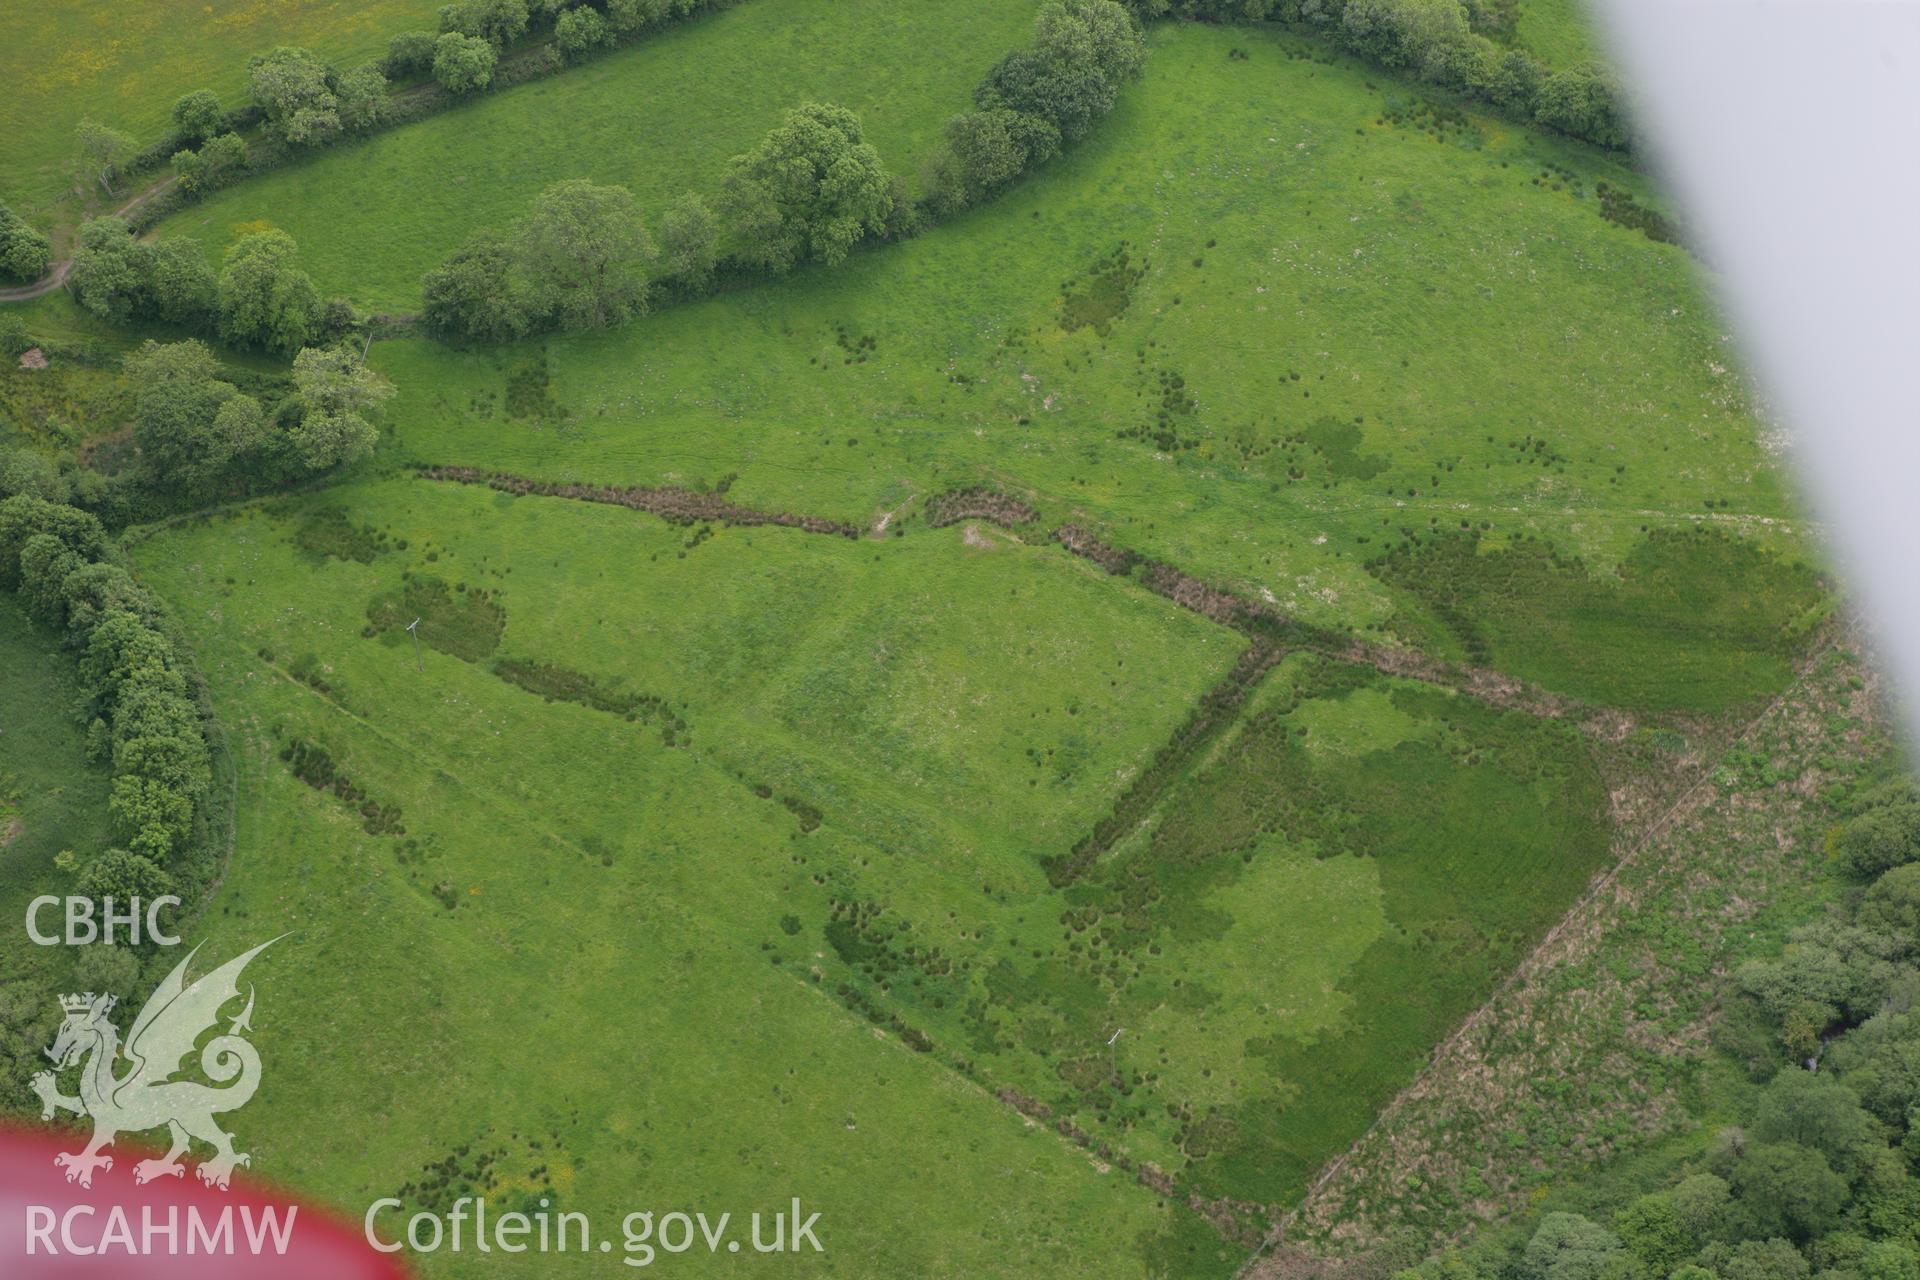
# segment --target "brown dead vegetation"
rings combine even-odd
[[[926,519],[931,527],[941,527],[968,520],[978,520],[1013,529],[1031,522],[1038,516],[1032,507],[1008,495],[981,486],[939,494],[928,501]]]
[[[1595,731],[1616,739],[1632,732],[1633,720],[1618,710],[1600,711],[1493,670],[1449,663],[1415,650],[1396,648],[1300,623],[1268,605],[1252,602],[1161,562],[1106,543],[1074,524],[1057,528],[1052,537],[1075,554],[1093,561],[1111,574],[1133,576],[1147,588],[1181,606],[1236,630],[1374,669],[1386,675],[1440,685],[1495,706],[1541,717],[1578,719]]]
[[[807,532],[857,538],[860,530],[850,523],[787,512],[766,512],[731,503],[718,493],[675,487],[608,486],[544,481],[467,467],[428,466],[419,468],[418,474],[427,479],[484,486],[519,496],[546,496],[621,506],[646,512],[680,525],[707,522],[739,526],[772,526],[796,528]]]

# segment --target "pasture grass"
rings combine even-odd
[[[1406,634],[1430,647],[1591,699],[1637,710],[1725,712],[1752,703],[1791,680],[1794,660],[1814,626],[1826,617],[1821,583],[1810,568],[1781,565],[1753,545],[1697,525],[1690,531],[1660,530],[1635,546],[1617,573],[1599,577],[1531,540],[1484,550],[1475,536],[1455,534],[1402,545],[1376,562],[1375,571],[1425,606],[1406,615]]]
[[[1552,68],[1572,67],[1602,59],[1606,51],[1597,31],[1587,0],[1518,0],[1513,31],[1513,42],[1529,51]]]
[[[764,1064],[713,1058],[714,1024],[804,1010],[815,1031],[915,1071],[882,1121],[894,1141],[953,1143],[935,1100],[956,1091],[984,1108],[968,1123],[1008,1132],[1007,1096],[1050,1123],[1026,1132],[1052,1172],[1132,1226],[1076,1239],[1083,1265],[1130,1271],[1150,1257],[1204,1273],[1222,1257],[1128,1175],[1151,1163],[1186,1192],[1284,1204],[1575,893],[1606,846],[1598,783],[1574,732],[1299,655],[1276,669],[1249,723],[1190,767],[1155,818],[1067,890],[1051,889],[1041,862],[1091,827],[1240,651],[1242,639],[1053,547],[951,527],[858,541],[781,529],[675,525],[621,508],[396,477],[160,530],[138,546],[143,570],[180,606],[220,697],[244,731],[242,852],[214,914],[273,917],[249,926],[340,932],[362,912],[417,910],[444,957],[399,940],[364,964],[431,973],[463,956],[500,992],[580,958],[624,991],[672,991],[694,1001],[677,1036],[652,1022],[638,1061],[665,1098],[758,1096]],[[972,1227],[964,1203],[1015,1204],[990,1151],[953,1158],[947,1222],[906,1214],[914,1171],[843,1160],[841,1176],[817,1179],[875,1259]],[[345,1196],[345,1171],[393,1167],[460,1142],[501,1143],[499,1118],[390,1117],[406,1153],[293,1155],[297,1134],[335,1121],[297,1103],[318,1080],[293,1081],[269,1119],[298,1180]],[[555,1126],[582,1198],[648,1182],[598,1134],[617,1095],[584,1043],[550,1066],[547,1090],[595,1121]],[[540,1010],[583,997],[555,992],[474,1012],[427,1004],[443,1054],[494,1064],[495,1090],[536,1094],[517,1046],[550,1041]],[[650,1166],[669,1187],[766,1192],[768,1169],[713,1159],[705,1130],[654,1126]],[[384,1065],[407,1057],[399,1036],[333,1015],[292,975],[279,988],[322,1058],[352,1044]],[[1355,719],[1376,726],[1329,754],[1300,738]],[[568,1033],[600,1045],[633,1029],[625,1015],[606,1028],[571,1018]],[[868,1104],[837,1093],[817,1105],[865,1129]],[[755,1146],[798,1169],[797,1130]],[[1050,1208],[1005,1230],[1067,1233]],[[776,1097],[826,1086],[773,1075]],[[885,1204],[865,1198],[864,1180],[891,1180]],[[345,962],[346,941],[302,968]],[[292,865],[311,886],[273,890]],[[421,616],[419,656],[400,627]],[[890,1240],[887,1212],[916,1225]]]
[[[1031,927],[1043,904],[1014,902],[981,944],[929,958],[901,942],[922,937],[926,922],[886,904],[858,913],[857,946],[838,946],[850,983],[872,1002],[896,1001],[939,1044],[959,1038],[972,1071],[1014,1086],[1101,1141],[1159,1166],[1200,1196],[1282,1206],[1300,1195],[1313,1171],[1361,1132],[1374,1111],[1411,1078],[1436,1040],[1482,998],[1602,865],[1608,842],[1604,788],[1576,732],[1316,659],[1294,657],[1271,675],[1263,708],[1169,797],[1147,829],[1046,906],[1047,933]],[[1313,733],[1348,716],[1404,720],[1402,732],[1326,753],[1311,748]]]
[[[676,27],[557,75],[508,89],[416,124],[343,146],[223,191],[161,223],[160,233],[185,233],[203,241],[216,258],[238,233],[264,223],[286,229],[301,244],[303,261],[324,290],[377,310],[411,310],[418,305],[420,277],[480,227],[500,227],[524,215],[534,195],[554,181],[584,177],[631,187],[644,214],[656,215],[686,190],[716,195],[727,159],[752,147],[792,107],[809,100],[832,101],[857,111],[888,167],[911,181],[949,116],[968,108],[973,86],[998,57],[1025,42],[1037,6],[1033,0],[925,0],[908,6],[885,0],[758,0]]]
[[[108,770],[89,761],[84,750],[84,725],[76,718],[87,699],[70,655],[61,652],[57,638],[32,622],[11,596],[0,597],[0,667],[8,677],[0,683],[0,895],[10,920],[17,924],[23,918],[26,899],[43,890],[33,887],[59,877],[53,870],[53,855],[70,848],[84,861],[108,845],[106,814]]]
[[[154,0],[109,6],[85,0],[39,0],[0,7],[0,197],[24,214],[38,214],[74,185],[73,129],[85,117],[127,131],[144,144],[166,132],[171,106],[180,95],[199,88],[213,89],[230,108],[246,100],[248,57],[282,44],[304,45],[339,66],[351,67],[384,55],[389,38],[407,29],[433,29],[438,5],[431,0]]]
[[[1000,199],[911,241],[858,253],[844,265],[663,312],[616,330],[468,352],[417,339],[376,344],[373,359],[397,384],[398,454],[426,462],[491,466],[548,480],[731,485],[735,501],[859,521],[912,521],[924,500],[953,487],[998,486],[1035,504],[1044,523],[1072,520],[1318,624],[1430,638],[1420,599],[1370,567],[1410,538],[1473,531],[1490,547],[1531,534],[1584,564],[1604,596],[1659,532],[1706,524],[1750,546],[1761,629],[1786,630],[1804,605],[1807,547],[1797,508],[1692,258],[1600,215],[1599,182],[1659,201],[1612,157],[1448,107],[1413,112],[1420,92],[1273,30],[1159,24],[1145,75],[1088,141]],[[1714,629],[1689,628],[1684,594],[1641,595],[1647,631],[1676,634],[1693,656],[1647,667],[1595,610],[1568,613],[1554,640],[1576,658],[1530,665],[1542,682],[1614,703],[1711,709],[1777,687],[1785,669],[1770,657],[1756,666]],[[544,387],[543,413],[515,412],[509,392],[530,376]],[[1696,687],[1696,675],[1726,661],[1748,675],[1720,690]]]
[[[776,529],[693,529],[622,509],[414,480],[387,480],[179,524],[139,543],[141,569],[178,607],[240,744],[240,853],[208,917],[234,945],[292,928],[285,961],[261,977],[266,1084],[248,1116],[256,1164],[357,1213],[376,1194],[435,1195],[395,1184],[460,1150],[495,1153],[496,1194],[538,1192],[612,1222],[641,1195],[653,1206],[769,1207],[797,1194],[822,1212],[831,1274],[1147,1274],[1150,1255],[1176,1275],[1222,1275],[1237,1252],[1135,1181],[993,1099],[984,1084],[835,996],[823,923],[836,899],[880,897],[924,925],[926,944],[958,948],[991,907],[1045,894],[1038,855],[1089,821],[1235,654],[1241,640],[1142,591],[1126,590],[1056,548],[966,544],[959,529],[861,542]],[[503,625],[427,633],[419,656],[383,619],[392,594],[431,580],[422,614],[447,621],[481,590]],[[608,703],[565,696],[579,681],[529,686],[501,670],[507,661],[592,679]],[[624,715],[617,694],[645,695],[685,729]],[[421,1259],[426,1274],[459,1274],[456,1258]],[[343,539],[338,518],[371,532]]]
[[[1659,713],[1723,712],[1778,689],[1820,598],[1793,502],[1691,259],[1601,215],[1598,182],[1660,202],[1612,158],[1449,105],[1279,31],[1159,24],[1147,73],[1093,138],[1005,196],[917,239],[599,333],[470,352],[410,339],[372,348],[399,389],[383,459],[496,467],[551,481],[708,487],[743,505],[880,525],[882,538],[669,523],[625,509],[377,474],[153,531],[135,550],[144,573],[178,610],[229,728],[240,778],[238,854],[207,919],[228,950],[292,929],[261,975],[265,1084],[242,1133],[262,1169],[356,1214],[381,1194],[430,1208],[468,1190],[555,1201],[609,1224],[631,1208],[768,1209],[798,1195],[823,1212],[824,1274],[1222,1275],[1237,1256],[1185,1197],[1288,1204],[1573,899],[1606,854],[1605,790],[1576,731],[1298,653],[1268,673],[1238,722],[1181,769],[1153,814],[1062,890],[1044,867],[1095,825],[1241,653],[1244,640],[1042,541],[1066,519],[1321,625],[1380,632],[1603,702]],[[218,247],[254,221],[291,229],[325,291],[406,308],[419,274],[473,227],[506,221],[554,177],[628,181],[649,209],[698,186],[801,96],[854,105],[893,166],[908,171],[988,62],[1022,38],[1032,7],[764,2],[233,189],[172,223]],[[1024,534],[927,522],[930,499],[972,485],[1001,489],[1040,510]],[[65,404],[113,390],[59,382],[32,393],[33,436],[55,444]],[[498,1261],[508,1274],[552,1274],[553,1255]],[[1133,1176],[1149,1163],[1173,1184],[1167,1198]]]

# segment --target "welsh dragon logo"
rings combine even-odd
[[[61,1071],[83,1062],[76,1098],[59,1093],[54,1070],[39,1072],[30,1083],[42,1103],[42,1120],[51,1120],[58,1109],[90,1117],[95,1125],[91,1139],[81,1152],[55,1156],[68,1181],[90,1188],[95,1169],[112,1170],[112,1157],[100,1153],[120,1134],[167,1127],[171,1142],[165,1158],[140,1160],[133,1168],[136,1184],[164,1176],[183,1177],[181,1158],[194,1138],[213,1147],[215,1155],[196,1166],[197,1178],[210,1186],[226,1190],[235,1165],[250,1165],[249,1155],[235,1151],[232,1136],[215,1123],[214,1115],[238,1110],[252,1098],[260,1079],[260,1056],[242,1034],[249,1031],[254,999],[249,986],[245,1009],[199,1050],[200,1069],[221,1088],[173,1078],[204,1032],[218,1025],[221,1009],[240,995],[238,981],[244,966],[276,939],[259,945],[187,985],[184,977],[198,946],[157,987],[132,1023],[124,1047],[108,1016],[117,998],[89,993],[59,997],[65,1019],[47,1055]],[[122,1058],[129,1066],[117,1075]]]

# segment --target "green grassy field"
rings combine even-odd
[[[748,149],[792,107],[808,100],[833,101],[857,111],[888,166],[911,180],[948,116],[968,108],[973,85],[996,59],[1025,40],[1037,5],[1031,0],[936,0],[905,6],[882,0],[756,0],[549,78],[498,93],[411,127],[328,152],[305,163],[232,188],[163,222],[161,231],[193,234],[218,254],[240,228],[266,222],[289,231],[302,245],[303,260],[323,289],[380,310],[405,310],[417,305],[419,278],[477,228],[501,226],[524,214],[533,196],[553,181],[580,176],[629,186],[651,214],[689,189],[714,194],[728,158]]]
[[[206,917],[217,949],[291,932],[260,970],[265,1087],[244,1118],[257,1168],[355,1214],[384,1194],[430,1209],[472,1192],[585,1210],[605,1232],[628,1210],[817,1208],[828,1253],[785,1270],[845,1275],[1224,1275],[1578,895],[1608,856],[1612,750],[1576,727],[1311,653],[1269,650],[1063,548],[1048,535],[1069,521],[1308,623],[1497,670],[1686,734],[1779,692],[1827,601],[1805,527],[1694,260],[1602,214],[1601,183],[1657,209],[1659,194],[1615,158],[1458,108],[1279,30],[1159,23],[1145,74],[1091,137],[1005,195],[920,237],[604,331],[466,351],[420,339],[374,342],[371,359],[398,387],[376,460],[329,489],[247,503],[133,536],[142,576],[175,607],[228,730],[239,778],[237,855]],[[218,252],[243,227],[288,228],[323,290],[384,311],[417,306],[417,278],[474,227],[504,223],[550,180],[581,175],[632,185],[646,210],[698,188],[802,98],[852,105],[892,167],[909,174],[988,64],[1024,38],[1034,6],[760,0],[591,63],[241,184],[168,222]],[[662,520],[627,508],[409,476],[406,463],[491,468],[561,484],[688,486],[751,508],[844,520],[864,536]],[[43,451],[110,434],[125,419],[124,391],[106,371],[57,369],[42,382],[0,381],[0,401]],[[1032,504],[1031,522],[934,524],[933,499],[979,485]],[[76,341],[99,331],[57,300],[29,313]],[[572,1259],[527,1256],[488,1269],[545,1276]],[[1227,688],[1251,692],[1206,732],[1192,730]],[[470,1273],[444,1254],[417,1260],[430,1277]]]
[[[876,895],[921,923],[923,942],[952,948],[1026,902],[1036,931],[1052,933],[1035,854],[1075,833],[1166,734],[1239,642],[1146,593],[1123,592],[1059,550],[966,545],[959,531],[875,544],[780,531],[722,529],[705,538],[630,511],[400,480],[165,532],[140,547],[142,566],[180,608],[223,705],[242,737],[241,848],[213,914],[224,937],[296,931],[274,983],[274,1029],[261,1047],[278,1068],[254,1118],[259,1166],[353,1207],[463,1142],[485,1151],[539,1136],[546,1180],[567,1203],[608,1215],[641,1190],[657,1203],[748,1207],[802,1194],[840,1233],[823,1266],[839,1274],[1146,1274],[1142,1251],[1176,1230],[1163,1200],[990,1098],[984,1084],[884,1036],[835,998],[823,928],[831,900]],[[643,700],[633,718],[563,698],[549,702],[501,674],[518,661]],[[382,602],[412,582],[428,613],[421,671],[403,633],[380,630]],[[380,809],[375,819],[314,786],[350,778]],[[373,1101],[332,1093],[359,1121],[323,1101],[341,1072],[371,1083]],[[1219,1243],[1189,1273],[1212,1274]]]
[[[1514,27],[1515,43],[1531,52],[1552,68],[1569,67],[1604,58],[1605,49],[1594,28],[1586,0],[1519,0]]]
[[[106,845],[107,771],[86,762],[81,729],[72,712],[84,696],[68,656],[59,652],[56,639],[33,624],[11,597],[0,599],[0,657],[8,678],[0,688],[0,843],[0,903],[16,923],[21,918],[31,885],[52,878],[53,855],[66,848],[86,857]]]
[[[1751,584],[1763,588],[1748,632],[1688,639],[1697,661],[1647,667],[1691,616],[1685,598],[1654,592],[1632,617],[1570,616],[1553,641],[1596,656],[1578,680],[1542,661],[1525,674],[1597,700],[1656,709],[1729,706],[1782,679],[1786,630],[1811,604],[1795,507],[1688,255],[1601,217],[1594,189],[1602,181],[1647,195],[1639,180],[1596,152],[1548,142],[1485,117],[1422,113],[1417,96],[1361,68],[1326,64],[1277,33],[1178,25],[1156,27],[1148,73],[1095,138],[997,202],[913,241],[857,255],[841,267],[671,310],[614,331],[465,354],[424,340],[377,344],[373,357],[396,381],[399,450],[419,460],[493,466],[546,479],[701,484],[734,474],[736,499],[865,522],[949,487],[993,483],[1031,498],[1048,521],[1071,519],[1314,621],[1434,642],[1432,619],[1373,563],[1409,538],[1473,528],[1486,551],[1535,534],[1606,586],[1623,566],[1669,555],[1651,535],[1700,522],[1759,550]],[[1697,689],[1695,675],[1720,663],[1749,677]],[[545,387],[534,409],[507,396],[514,382]],[[1470,590],[1469,612],[1501,597],[1491,580]],[[1494,578],[1500,565],[1485,555],[1462,569]]]
[[[50,0],[0,7],[0,174],[0,197],[25,214],[42,208],[73,184],[73,127],[85,117],[128,131],[144,144],[165,131],[174,99],[193,89],[212,88],[231,106],[246,98],[246,60],[279,44],[302,44],[337,64],[351,66],[383,55],[389,38],[405,29],[432,29],[437,5],[430,0],[237,0],[148,0],[138,5],[104,5],[77,0]]]
[[[1205,1273],[1225,1246],[1125,1176],[1144,1161],[1205,1196],[1285,1204],[1583,883],[1606,845],[1600,793],[1576,734],[1304,658],[1280,668],[1260,714],[1174,792],[1155,823],[1066,891],[1050,889],[1040,862],[1091,826],[1240,650],[1240,639],[1055,549],[954,527],[859,542],[782,530],[676,526],[620,508],[394,479],[169,530],[140,545],[143,568],[181,608],[219,695],[244,734],[242,845],[279,853],[237,866],[216,908],[224,928],[319,933],[301,971],[275,985],[301,1067],[263,1121],[290,1176],[344,1199],[380,1190],[344,1174],[529,1127],[475,1113],[479,1133],[418,1132],[396,1105],[382,1147],[339,1165],[323,1134],[339,1121],[307,1099],[336,1053],[406,1062],[407,1030],[332,1009],[345,984],[467,959],[501,993],[576,965],[617,989],[684,993],[682,1030],[652,1020],[634,1064],[659,1096],[629,1122],[709,1096],[759,1097],[767,1059],[793,1067],[795,1050],[776,1038],[747,1064],[712,1044],[714,1022],[738,1026],[781,1006],[847,1041],[835,1050],[912,1072],[876,1123],[893,1143],[949,1145],[938,1097],[971,1099],[977,1124],[1047,1150],[1046,1171],[1131,1222],[1126,1249],[1066,1237],[1079,1266],[1130,1269],[1166,1254]],[[592,1008],[589,991],[555,992],[464,1015],[430,1002],[432,1040],[482,1087],[541,1094],[511,1046],[544,1041],[548,1007]],[[833,1197],[859,1248],[894,1264],[958,1226],[933,1222],[890,1241],[864,1188],[916,1175],[844,1149],[842,1176],[813,1178],[807,1126],[789,1125],[765,1157],[815,1197]],[[770,1167],[715,1168],[699,1127],[656,1132],[647,1155],[675,1191],[737,1200],[770,1193]],[[596,1123],[553,1129],[567,1156],[543,1152],[549,1178],[585,1202],[649,1180],[607,1140]],[[605,1105],[603,1065],[634,1029],[620,1016],[567,1019],[581,1041],[547,1064],[548,1092]],[[1011,1204],[1003,1156],[976,1146],[942,1173],[960,1201]],[[988,1098],[1003,1091],[1072,1124],[1100,1161]],[[363,927],[436,939],[429,957],[404,944],[348,962]],[[812,1096],[811,1109],[864,1131],[864,1098]],[[1052,1212],[1007,1231],[1066,1232]],[[418,660],[399,624],[423,616]],[[1496,834],[1478,822],[1493,807],[1510,816]],[[826,1088],[807,1076],[774,1093]]]
[[[1013,920],[977,932],[1003,944],[960,949],[957,966],[915,955],[895,938],[922,939],[925,921],[889,902],[876,911],[841,914],[835,942],[851,982],[878,1004],[894,1000],[939,1043],[958,1039],[976,1069],[1015,1086],[1117,1148],[1154,1163],[1203,1196],[1282,1206],[1296,1200],[1313,1172],[1364,1128],[1373,1111],[1406,1082],[1434,1042],[1476,1003],[1599,867],[1607,842],[1603,792],[1577,734],[1344,667],[1296,657],[1272,676],[1265,705],[1166,801],[1151,824],[1057,898],[1046,934],[1022,931],[1035,906],[1016,900]]]

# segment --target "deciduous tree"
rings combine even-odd
[[[48,238],[16,215],[4,205],[0,203],[0,276],[26,281],[36,280],[45,274],[51,259],[51,245]]]
[[[612,37],[612,32],[605,18],[595,9],[583,7],[565,10],[555,22],[555,43],[568,57],[577,59],[608,43]]]
[[[491,83],[497,57],[495,47],[482,37],[449,31],[436,40],[432,71],[437,82],[452,93],[463,94],[483,89]]]
[[[321,308],[320,298],[309,276],[295,265],[297,249],[292,237],[276,229],[247,235],[227,251],[218,289],[220,333],[228,342],[289,354],[308,344],[316,332]]]
[[[981,108],[1005,107],[1049,121],[1066,141],[1077,141],[1111,108],[1121,86],[1137,72],[1145,56],[1145,44],[1137,23],[1124,7],[1110,0],[1050,0],[1038,14],[1034,43],[1008,55],[990,71],[975,96]]]
[[[165,344],[150,341],[128,356],[123,365],[134,390],[134,439],[153,481],[192,493],[205,493],[225,477],[240,448],[259,443],[231,437],[232,420],[223,428],[218,419],[224,406],[242,394],[224,377],[225,369],[202,342],[192,341]]]
[[[364,364],[358,352],[342,347],[303,349],[295,359],[293,373],[300,416],[288,433],[302,466],[313,472],[352,462],[371,453],[379,437],[371,419],[394,391],[387,381]]]
[[[525,34],[529,24],[529,11],[525,0],[459,0],[438,10],[440,32],[457,33],[486,40],[496,48],[504,47]]]
[[[216,94],[210,90],[202,89],[188,93],[176,100],[171,110],[171,118],[175,131],[184,143],[197,144],[226,131],[228,127],[228,117]]]
[[[682,195],[662,216],[660,227],[662,271],[693,292],[703,292],[711,282],[716,262],[719,231],[718,221],[704,200],[696,193],[689,192]]]
[[[476,233],[442,265],[429,272],[423,280],[423,323],[434,334],[506,341],[525,335],[532,323],[512,277],[513,253],[508,237],[498,231],[484,230]]]
[[[563,328],[599,328],[646,310],[649,268],[655,248],[636,210],[631,193],[623,187],[598,185],[586,180],[571,180],[550,186],[535,200],[533,209],[514,234],[514,269],[529,311]]]
[[[94,314],[115,323],[123,323],[147,308],[152,277],[152,247],[135,239],[127,222],[119,217],[93,218],[82,225],[65,284],[82,307]]]
[[[285,140],[298,145],[322,145],[336,140],[342,129],[339,100],[334,91],[334,76],[327,64],[306,49],[282,45],[265,54],[253,56],[248,65],[252,95],[265,111],[269,127]]]
[[[87,175],[97,181],[104,191],[111,193],[122,166],[138,151],[138,144],[129,134],[88,119],[84,119],[76,126],[75,139],[80,165]]]
[[[865,140],[858,116],[843,107],[809,102],[787,113],[782,125],[770,132],[755,150],[732,160],[725,182],[721,207],[743,258],[781,274],[805,259],[836,263],[864,236],[882,231],[892,204],[887,173],[876,150]]]

